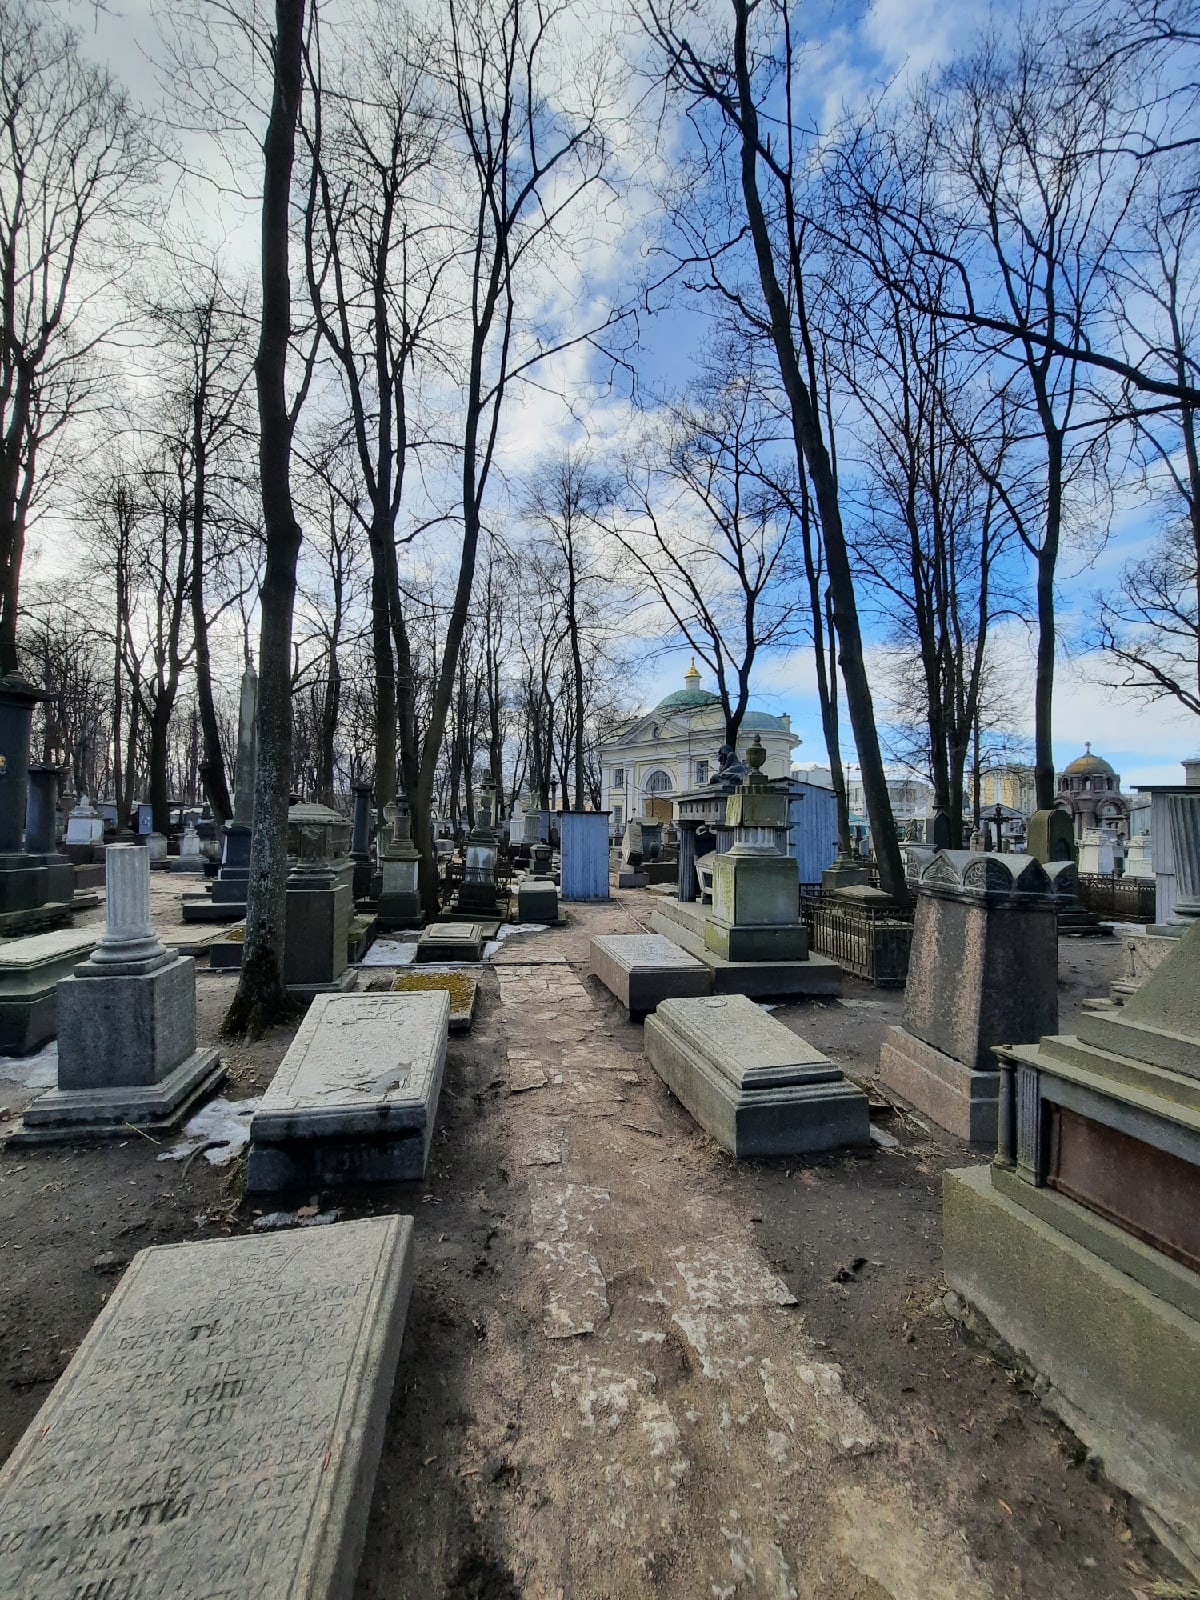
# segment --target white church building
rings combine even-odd
[[[706,785],[719,767],[719,751],[725,740],[725,721],[719,695],[701,688],[701,677],[693,659],[685,678],[685,688],[668,695],[653,709],[638,716],[599,750],[604,776],[604,808],[610,812],[610,833],[618,838],[631,817],[671,821],[673,798],[682,792]],[[767,778],[789,777],[793,749],[802,742],[792,731],[788,715],[775,716],[747,708],[739,730],[736,754],[744,761],[747,748],[757,733],[767,753],[764,769]]]

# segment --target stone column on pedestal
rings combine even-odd
[[[106,923],[104,936],[91,955],[57,988],[58,1088],[34,1102],[24,1120],[22,1136],[31,1141],[82,1136],[113,1136],[133,1127],[162,1128],[174,1126],[222,1077],[216,1048],[196,1049],[195,964],[191,957],[170,955],[150,924],[150,864],[146,849],[135,845],[113,845],[106,852]]]
[[[249,873],[256,764],[256,720],[258,681],[252,660],[247,663],[241,682],[239,705],[238,741],[235,762],[233,816],[225,825],[222,846],[221,866],[211,889],[211,901],[229,906],[232,914],[243,914]]]
[[[1176,880],[1175,902],[1173,909],[1173,917],[1187,924],[1200,915],[1200,794],[1178,792],[1166,794],[1166,808]]]
[[[423,922],[418,880],[420,854],[411,839],[411,821],[405,801],[399,800],[385,808],[385,816],[390,824],[390,834],[381,857],[382,883],[377,915],[382,928],[417,927]]]
[[[288,808],[288,853],[293,859],[286,882],[284,981],[290,995],[307,999],[320,992],[353,988],[354,973],[348,970],[348,935],[353,913],[353,864],[346,853],[350,830],[348,823],[329,807],[301,802]]]
[[[724,830],[731,840],[728,849],[719,849],[713,863],[712,912],[705,926],[705,946],[726,961],[801,962],[808,958],[808,933],[799,919],[799,870],[797,860],[785,854],[788,825],[788,796],[786,790],[772,787],[761,771],[767,755],[757,734],[746,755],[751,770],[728,799]]]

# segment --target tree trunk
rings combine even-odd
[[[218,829],[232,817],[232,810],[213,695],[209,638],[204,582],[206,495],[206,458],[203,431],[203,398],[198,394],[193,409],[193,456],[195,467],[193,476],[191,606],[194,642],[196,685],[203,750],[199,766],[200,778]]]
[[[149,797],[152,808],[154,830],[167,837],[170,827],[169,805],[170,789],[168,766],[170,723],[175,698],[174,693],[163,691],[156,697],[149,719]]]
[[[1047,507],[1045,536],[1037,556],[1036,588],[1038,627],[1035,692],[1035,780],[1038,809],[1053,809],[1056,791],[1052,736],[1052,708],[1055,665],[1055,606],[1054,583],[1060,538],[1062,494],[1062,436],[1048,433]]]
[[[909,898],[888,792],[865,665],[852,575],[842,525],[833,466],[821,434],[817,412],[802,375],[792,334],[790,309],[776,273],[770,235],[759,192],[757,172],[758,118],[750,77],[747,36],[751,0],[735,0],[734,60],[741,121],[741,177],[744,200],[781,377],[789,401],[798,469],[809,472],[820,517],[840,653],[839,658],[858,755],[882,889],[900,901]]]
[[[287,859],[287,815],[292,763],[291,638],[300,534],[289,484],[293,421],[287,405],[286,372],[291,320],[289,264],[289,209],[300,93],[305,0],[276,0],[273,98],[265,142],[261,248],[262,272],[261,330],[255,370],[260,430],[260,482],[266,545],[265,573],[260,596],[260,679],[257,721],[257,763],[244,956],[238,989],[224,1023],[228,1032],[258,1031],[285,1016],[288,1005],[283,976]]]
[[[370,542],[372,562],[371,597],[372,643],[376,699],[376,757],[374,781],[376,808],[382,820],[383,807],[395,800],[397,789],[397,687],[391,627],[391,613],[386,546],[393,539],[390,522],[384,527],[377,512],[372,519]]]

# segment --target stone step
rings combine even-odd
[[[864,1147],[870,1144],[869,1101],[826,1056],[742,995],[699,999],[667,999],[645,1023],[645,1047],[648,1058],[664,1082],[705,1130],[735,1157],[785,1155],[845,1147]]]
[[[315,998],[251,1121],[247,1184],[248,1190],[286,1190],[329,1185],[414,1180],[425,1175],[446,1059],[450,1003],[446,991],[423,993],[326,994]]]
[[[79,1600],[83,1597],[171,1596],[173,1600],[203,1600],[216,1595],[339,1600],[353,1592],[411,1291],[413,1220],[388,1216],[274,1234],[147,1249],[137,1255],[65,1372],[0,1473],[0,1593],[8,1600]]]
[[[842,991],[842,972],[837,963],[828,958],[810,953],[803,961],[731,961],[708,949],[704,941],[703,926],[708,909],[694,904],[681,904],[679,909],[693,913],[690,917],[679,917],[674,911],[652,910],[649,918],[651,929],[668,938],[709,967],[712,974],[713,992],[719,994],[740,994],[755,998],[839,997]]]

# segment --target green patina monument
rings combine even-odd
[[[788,793],[774,786],[761,773],[767,754],[757,734],[746,755],[750,770],[727,800],[726,825],[735,830],[732,848],[714,858],[712,912],[705,929],[705,946],[724,959],[732,961],[804,961],[808,955],[807,931],[799,921],[798,862],[784,853],[788,826]]]
[[[1193,927],[1123,1009],[1101,1004],[1079,1018],[1076,1034],[1045,1036],[1036,1044],[998,1046],[1000,1071],[997,1153],[992,1165],[946,1173],[943,1211],[946,1278],[1051,1382],[1049,1398],[1087,1445],[1102,1457],[1109,1476],[1148,1503],[1177,1553],[1200,1571],[1200,1206],[1200,933]]]

